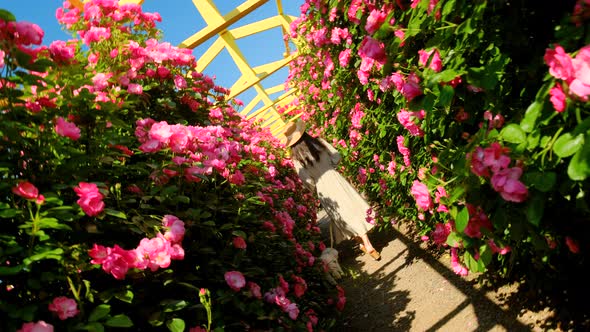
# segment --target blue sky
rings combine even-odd
[[[191,0],[145,0],[143,6],[144,12],[159,12],[162,17],[162,21],[157,27],[163,31],[164,41],[177,45],[182,41],[207,26]],[[55,10],[62,5],[63,0],[2,0],[0,4],[0,8],[5,9],[13,13],[18,20],[33,22],[37,24],[45,31],[44,44],[48,44],[55,40],[66,40],[71,37],[63,30],[55,18]],[[284,47],[280,27],[271,30],[238,40],[237,43],[252,67],[281,59],[284,51]],[[211,76],[216,76],[216,84],[229,88],[242,75],[225,50],[206,68],[205,73]],[[235,24],[231,29],[269,17],[277,15],[276,0],[271,0]],[[268,88],[284,82],[289,72],[284,68],[263,81],[263,87]],[[216,5],[223,16],[246,0],[215,0]],[[304,0],[282,0],[284,14],[299,16],[299,8]],[[204,53],[215,38],[196,48],[193,52],[197,59]],[[255,92],[251,89],[237,97],[246,103],[255,96]],[[278,97],[281,93],[271,95],[271,99]]]

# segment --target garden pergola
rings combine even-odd
[[[295,98],[296,90],[292,88],[274,99],[270,96],[285,90],[285,86],[281,84],[267,88],[262,85],[263,81],[279,70],[289,65],[297,56],[296,50],[292,50],[288,38],[283,39],[285,50],[281,59],[255,67],[251,66],[245,54],[237,44],[236,40],[273,29],[281,29],[283,36],[289,36],[289,25],[296,17],[284,14],[281,0],[276,0],[276,7],[277,15],[259,20],[255,22],[233,28],[242,19],[269,1],[270,0],[247,0],[225,15],[221,14],[216,5],[214,0],[191,0],[204,20],[207,26],[184,40],[179,46],[192,49],[215,37],[214,43],[197,59],[197,70],[202,73],[225,48],[242,75],[230,87],[228,99],[235,98],[252,87],[256,92],[255,97],[248,101],[239,112],[250,119],[254,118],[261,121],[261,125],[270,129],[273,136],[281,133],[286,121],[277,110],[281,107],[288,108]],[[83,10],[83,0],[71,0],[72,4]],[[131,3],[142,4],[145,0],[120,0],[119,3]],[[262,102],[263,107],[256,108]]]

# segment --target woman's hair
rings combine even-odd
[[[312,165],[320,159],[321,152],[326,150],[327,148],[321,141],[315,138],[304,132],[301,138],[292,146],[291,145],[292,158],[298,161],[305,167]]]

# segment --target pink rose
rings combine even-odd
[[[79,312],[76,301],[73,299],[62,296],[54,298],[54,299],[48,306],[49,311],[55,312],[61,320],[64,320],[71,317],[75,317]]]
[[[243,237],[237,236],[233,238],[233,245],[235,248],[242,249],[246,249],[247,245]]]
[[[528,197],[528,191],[526,187],[519,179],[522,174],[522,169],[518,167],[504,169],[499,171],[493,175],[491,180],[493,188],[507,201],[518,202],[523,202]]]
[[[162,221],[162,225],[167,229],[163,237],[172,243],[177,243],[181,242],[183,238],[185,233],[185,229],[184,222],[175,216],[171,215],[165,215]]]
[[[496,245],[493,239],[489,239],[488,243],[493,253],[499,253],[500,255],[504,255],[510,252],[511,251],[511,247],[510,246],[506,246],[501,248]]]
[[[435,229],[431,234],[434,243],[440,246],[441,245],[446,246],[446,242],[448,237],[451,232],[451,225],[448,223],[443,224],[441,223],[437,223],[435,227]]]
[[[44,36],[44,31],[36,24],[24,21],[17,22],[10,22],[8,25],[14,27],[15,32],[14,34],[16,44],[29,45],[40,45]]]
[[[370,34],[372,34],[379,29],[385,20],[387,15],[386,13],[376,9],[373,9],[370,14],[366,21],[365,30]]]
[[[350,59],[351,53],[352,50],[347,48],[347,49],[344,50],[340,52],[338,59],[339,59],[339,63],[341,67],[347,67]]]
[[[248,282],[247,284],[252,295],[254,297],[258,299],[261,299],[262,297],[261,293],[261,289],[259,285],[254,282]]]
[[[34,322],[24,323],[23,324],[20,330],[16,331],[19,332],[54,332],[54,327],[50,324],[47,323],[43,321],[39,321],[35,323]]]
[[[103,195],[99,191],[97,185],[93,183],[80,182],[78,187],[74,187],[74,190],[80,198],[78,199],[77,203],[87,215],[92,217],[96,216],[102,212],[105,206],[104,202],[102,201]]]
[[[135,251],[139,259],[135,266],[141,269],[149,268],[153,272],[161,268],[167,268],[171,263],[172,258],[171,255],[172,252],[171,243],[164,238],[160,233],[157,237],[149,239],[147,238],[143,238]]]
[[[37,188],[31,183],[27,181],[19,182],[19,183],[11,189],[13,193],[26,199],[35,199],[39,196],[39,192]]]
[[[561,84],[557,83],[556,83],[554,87],[549,91],[550,97],[551,95],[550,100],[554,107],[557,112],[560,113],[564,112],[564,111],[566,107],[566,96],[562,88]]]
[[[52,42],[49,47],[50,54],[55,62],[66,62],[69,60],[74,58],[76,49],[76,45],[73,43],[66,43],[65,41],[61,41],[57,40]]]
[[[442,62],[441,60],[439,51],[435,48],[428,51],[421,50],[418,52],[419,56],[419,63],[421,66],[426,67],[428,63],[429,58],[430,60],[430,64],[429,62],[428,68],[429,68],[436,72],[440,72],[442,69]],[[432,54],[432,59],[431,57]]]
[[[467,225],[463,232],[468,236],[472,238],[481,238],[482,234],[481,229],[484,228],[492,232],[493,226],[487,215],[483,211],[481,207],[477,206],[477,207],[471,204],[467,204],[469,216],[468,224]]]
[[[399,122],[409,131],[411,135],[416,136],[423,137],[424,133],[418,124],[417,125],[414,119],[419,119],[424,118],[424,111],[416,112],[409,112],[403,109],[401,109],[396,115]]]
[[[549,70],[550,74],[556,78],[561,79],[566,81],[570,79],[573,75],[574,71],[571,58],[564,50],[562,46],[556,45],[555,50],[551,49],[546,49],[546,52],[544,56],[545,63],[551,68]]]
[[[484,155],[483,158],[483,164],[487,167],[489,167],[492,172],[496,172],[507,167],[511,161],[509,157],[504,154],[508,153],[509,149],[501,146],[498,142],[493,142],[491,145],[483,150]]]
[[[242,273],[238,271],[229,271],[224,274],[224,277],[227,283],[230,287],[231,289],[237,292],[238,291],[246,285],[246,281]]]
[[[466,267],[461,264],[459,258],[457,254],[456,248],[451,248],[451,265],[455,273],[461,276],[466,276],[468,275],[468,271]]]
[[[143,93],[143,89],[142,85],[134,83],[130,83],[128,86],[127,91],[128,89],[128,93],[132,94],[136,94],[138,95]]]
[[[180,90],[185,88],[187,87],[187,83],[185,79],[180,75],[175,75],[174,80],[174,81],[176,88]]]
[[[80,129],[73,123],[67,121],[62,117],[58,117],[56,120],[55,129],[56,133],[61,136],[71,138],[69,139],[75,140],[74,141],[79,139],[80,137]]]
[[[401,86],[400,93],[406,98],[408,102],[412,100],[416,97],[422,95],[423,93],[420,87],[419,80],[418,76],[414,73],[411,73],[407,78],[407,80]]]
[[[567,246],[571,253],[578,254],[580,250],[579,247],[579,246],[576,240],[568,236],[565,237],[565,242]]]
[[[433,203],[427,186],[419,181],[414,179],[413,185],[411,189],[411,192],[414,197],[419,208],[424,211],[429,210],[433,207]]]
[[[385,51],[385,47],[383,43],[369,36],[365,36],[359,48],[358,55],[363,59],[367,58],[371,59],[380,64],[383,65],[387,62],[387,56]]]
[[[572,60],[573,72],[573,80],[569,84],[569,88],[570,92],[581,98],[583,101],[587,101],[590,94],[590,45],[581,48],[577,56]]]

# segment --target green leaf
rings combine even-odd
[[[462,243],[462,239],[460,235],[459,235],[455,232],[451,232],[447,238],[446,244],[447,244],[452,247],[455,247],[461,244]]]
[[[185,328],[185,324],[184,320],[178,318],[174,318],[172,319],[167,321],[166,324],[168,328],[171,332],[183,332]]]
[[[502,130],[500,134],[503,140],[508,142],[517,144],[526,143],[527,141],[526,133],[524,131],[519,125],[515,124],[510,124],[505,127]]]
[[[107,326],[114,327],[129,327],[133,326],[133,323],[129,317],[123,314],[120,314],[109,318],[104,324]]]
[[[48,68],[48,67],[52,67],[54,64],[53,62],[47,59],[38,59],[28,67],[28,69],[39,72],[46,72]]]
[[[526,210],[526,214],[528,222],[536,226],[540,226],[539,225],[544,213],[545,197],[541,194],[535,194],[528,199]]]
[[[582,181],[586,179],[590,174],[590,134],[587,134],[584,146],[579,150],[576,153],[572,158],[569,163],[567,173],[570,179],[577,181]]]
[[[176,198],[176,201],[182,203],[189,204],[190,202],[190,198],[186,196],[182,195],[178,195]]]
[[[37,261],[45,259],[52,259],[61,260],[64,251],[60,248],[54,248],[56,249],[49,250],[33,255],[29,257],[23,261],[27,265],[35,261]]]
[[[535,187],[538,190],[542,192],[547,192],[551,190],[555,184],[556,180],[556,173],[552,172],[531,172],[523,174],[523,180],[526,185]]]
[[[247,238],[247,236],[245,232],[243,231],[238,230],[234,230],[233,232],[232,230],[232,235],[241,237],[245,239]]]
[[[16,266],[7,267],[3,266],[0,266],[0,276],[5,276],[18,274],[19,272],[23,270],[23,266],[22,265],[18,265]]]
[[[536,127],[536,122],[543,109],[543,103],[535,101],[526,109],[525,115],[523,119],[520,124],[522,130],[528,133],[532,132]]]
[[[465,206],[458,214],[456,219],[455,222],[455,227],[458,232],[463,232],[466,227],[467,227],[469,219],[469,214],[468,210]]]
[[[124,302],[131,303],[132,303],[134,296],[133,292],[129,290],[127,290],[115,294],[114,297]]]
[[[127,218],[125,213],[123,212],[108,208],[105,208],[104,210],[106,214],[119,218],[124,219],[126,220]]]
[[[16,19],[14,15],[10,12],[6,10],[2,9],[0,9],[0,19],[6,22],[12,22],[16,21]]]
[[[491,262],[493,255],[492,251],[488,244],[485,244],[479,247],[479,261],[481,261],[482,262],[484,266],[486,266]]]
[[[38,225],[39,229],[44,229],[48,228],[52,229],[71,230],[71,227],[67,225],[59,223],[59,220],[55,218],[43,218],[39,221]]]
[[[10,208],[12,209],[6,209],[0,210],[0,218],[12,218],[17,215],[21,213],[21,211],[14,209]]]
[[[106,304],[101,304],[94,308],[93,310],[90,314],[88,320],[90,322],[95,322],[105,317],[109,314],[110,310],[110,305]]]
[[[163,311],[166,312],[171,312],[180,310],[188,306],[187,302],[183,300],[174,300],[168,299],[170,300],[164,300],[159,303],[164,307]]]
[[[454,94],[454,89],[450,85],[446,85],[439,88],[441,89],[440,94],[438,100],[438,104],[442,107],[449,107],[452,101]]]
[[[97,322],[92,322],[79,328],[77,329],[83,329],[90,332],[104,332],[104,327],[101,323]]]
[[[468,250],[464,252],[463,258],[464,262],[469,271],[474,272],[484,272],[485,268],[484,264],[480,260],[476,260],[473,256],[469,250]]]
[[[557,156],[563,158],[568,157],[574,154],[583,146],[584,142],[584,135],[580,134],[574,137],[569,133],[565,133],[558,138],[555,142],[553,146],[553,150]]]

